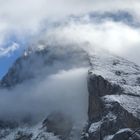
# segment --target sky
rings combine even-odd
[[[124,0],[126,1],[118,0],[50,0],[21,0],[0,0],[0,78],[2,78],[12,64],[22,53],[28,46],[32,42],[44,34],[53,34],[58,35],[63,38],[70,39],[78,41],[82,40],[90,42],[94,45],[102,47],[116,54],[126,58],[140,65],[140,37],[140,15],[139,11],[140,7],[140,0]]]

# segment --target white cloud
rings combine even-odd
[[[45,39],[48,39],[52,44],[54,41],[54,39],[58,41],[59,42],[65,43],[74,42],[78,43],[89,42],[92,46],[101,48],[106,49],[113,53],[124,57],[139,64],[140,64],[139,59],[139,54],[140,38],[139,40],[140,33],[140,29],[131,27],[123,23],[119,22],[110,21],[106,21],[102,23],[89,23],[75,22],[71,21],[73,22],[69,22],[67,25],[58,27],[55,29],[48,31]],[[129,55],[132,53],[134,55]]]
[[[1,0],[0,3],[0,20],[2,24],[7,24],[11,28],[15,28],[19,30],[31,29],[33,31],[37,29],[39,25],[39,23],[43,21],[45,19],[55,18],[66,16],[72,14],[74,14],[79,15],[77,14],[87,13],[91,11],[99,11],[97,12],[103,11],[107,11],[124,10],[133,11],[138,14],[139,14],[140,2],[139,0],[126,0],[125,2],[121,0],[113,1],[115,0],[106,0],[108,1],[100,0],[50,0],[26,0],[22,1],[16,0]]]
[[[0,51],[0,57],[4,56],[8,56],[13,52],[19,48],[19,44],[18,44],[14,42],[13,41],[12,45],[5,48],[2,48],[1,46]]]
[[[69,15],[74,14],[74,15],[85,14],[89,12],[94,11],[100,12],[109,11],[114,12],[118,10],[124,10],[129,11],[138,21],[140,18],[139,10],[140,8],[140,1],[138,0],[124,0],[126,1],[118,0],[63,0],[23,0],[25,1],[17,0],[0,0],[0,43],[2,44],[4,40],[8,33],[15,32],[18,36],[29,35],[33,36],[37,34],[39,34],[38,33],[42,27],[44,20],[51,20],[56,19],[58,20]],[[121,24],[110,23],[106,23],[106,25],[100,25],[101,27],[94,25],[94,26],[93,30],[88,27],[84,26],[81,36],[85,37],[87,40],[88,36],[90,38],[88,40],[94,37],[95,37],[94,40],[101,42],[100,45],[104,40],[104,46],[105,46],[110,50],[117,52],[123,53],[125,57],[128,53],[124,54],[124,51],[128,51],[136,46],[139,46],[139,39],[138,41],[139,30],[139,28],[137,32],[136,30]],[[73,32],[77,35],[79,31],[80,27],[80,26],[76,28],[77,32]],[[94,35],[90,32],[94,30]],[[5,48],[1,48],[2,51]],[[103,30],[100,28],[104,28]],[[113,44],[112,46],[111,48],[111,44]],[[84,33],[87,32],[87,34]]]
[[[26,82],[22,84],[17,86],[9,91],[10,90],[0,90],[1,97],[0,100],[0,118],[8,120],[10,119],[14,119],[15,121],[20,120],[20,121],[29,115],[31,115],[31,116],[33,120],[31,121],[39,121],[46,118],[49,114],[55,111],[59,112],[59,111],[64,113],[70,116],[77,126],[77,127],[81,127],[81,125],[83,125],[87,119],[88,98],[87,87],[87,68],[77,68],[75,69],[71,69],[66,71],[62,70],[55,74],[50,75],[48,76],[44,76],[43,80],[38,79],[34,79],[34,82]],[[28,91],[26,90],[24,89],[28,89]]]

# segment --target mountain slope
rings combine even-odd
[[[42,123],[40,119],[39,125],[35,125],[31,126],[26,122],[29,126],[23,125],[18,125],[12,128],[8,125],[4,128],[5,122],[0,122],[4,124],[3,125],[0,130],[1,139],[6,140],[55,140],[59,139],[68,140],[76,140],[80,139],[89,140],[131,140],[140,140],[140,132],[137,130],[140,126],[140,67],[135,64],[124,59],[111,54],[103,50],[99,49],[89,46],[80,47],[76,45],[71,45],[66,47],[64,46],[53,46],[47,47],[43,50],[27,51],[24,56],[18,59],[13,66],[2,80],[1,83],[1,87],[4,88],[16,86],[17,84],[21,84],[27,81],[31,82],[38,77],[42,79],[44,75],[48,75],[56,73],[61,70],[66,70],[76,68],[85,67],[89,69],[87,73],[88,77],[87,79],[88,93],[88,120],[87,125],[83,128],[83,133],[79,132],[77,128],[70,126],[74,124],[67,115],[59,113],[51,113]]]

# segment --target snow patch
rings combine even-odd
[[[93,133],[97,131],[99,128],[100,130],[100,126],[102,122],[100,121],[98,122],[92,123],[88,131],[90,132],[88,133]]]
[[[132,96],[126,95],[107,95],[101,98],[103,99],[103,100],[107,102],[110,102],[115,101],[119,103],[119,104],[129,112],[131,113],[136,117],[140,118],[140,114],[139,116],[140,112],[140,106],[138,106],[140,102],[140,98]]]

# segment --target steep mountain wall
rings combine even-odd
[[[89,70],[88,77],[89,104],[88,113],[89,121],[86,129],[85,130],[85,134],[83,139],[92,140],[139,140],[140,138],[140,91],[139,93],[140,88],[138,80],[140,76],[140,67],[124,59],[110,55],[102,54],[101,56],[97,55],[97,57],[91,57],[91,69]]]

